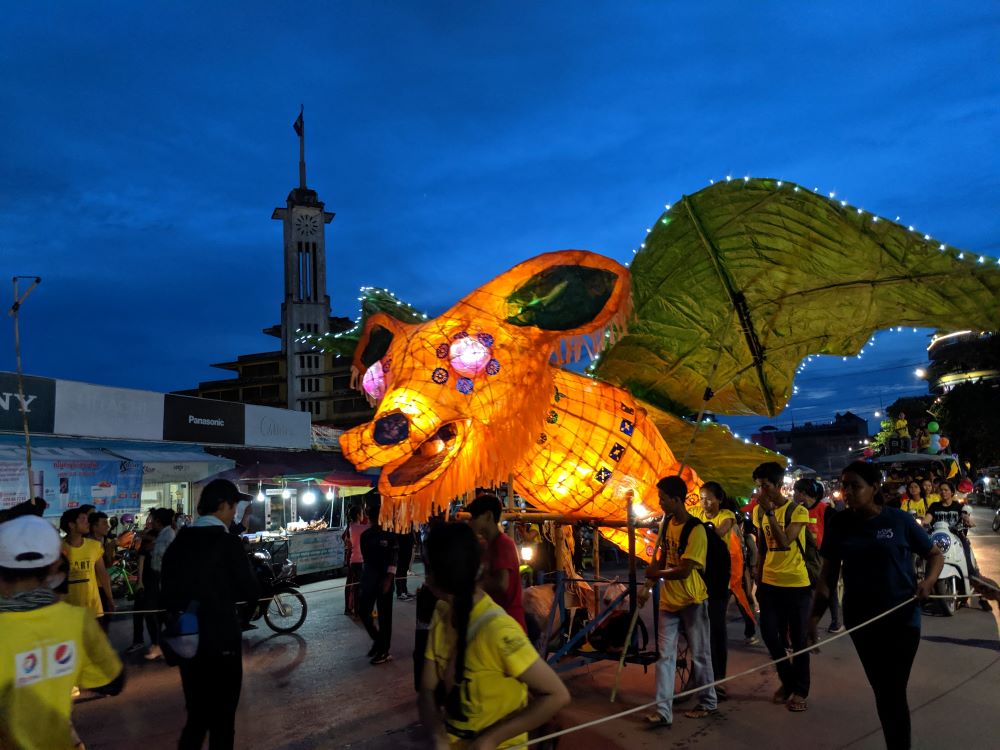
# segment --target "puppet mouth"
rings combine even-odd
[[[445,471],[457,455],[463,443],[463,423],[459,421],[445,423],[434,434],[419,445],[411,456],[390,471],[388,477],[389,484],[396,487],[411,486],[430,477],[439,475]]]

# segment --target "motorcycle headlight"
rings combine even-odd
[[[950,535],[942,532],[932,534],[931,539],[932,543],[940,549],[943,554],[948,551],[952,543]]]

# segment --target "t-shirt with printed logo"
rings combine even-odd
[[[806,587],[810,585],[808,573],[801,551],[805,549],[805,530],[809,523],[809,513],[803,505],[797,505],[792,512],[790,524],[802,524],[797,540],[790,538],[788,549],[781,549],[771,526],[772,521],[758,504],[754,511],[753,519],[754,525],[760,529],[767,544],[762,577],[762,583],[782,587]],[[783,531],[786,527],[786,517],[789,500],[773,510],[773,519]]]
[[[69,569],[67,574],[68,592],[66,599],[68,603],[87,608],[96,616],[102,616],[103,612],[96,575],[96,563],[103,558],[103,546],[94,539],[83,539],[83,543],[78,548],[63,542],[63,551],[69,561]]]
[[[685,524],[675,522],[671,519],[667,524],[663,537],[666,568],[679,566],[682,559],[689,560],[694,564],[694,568],[685,579],[665,579],[661,582],[659,609],[670,612],[677,612],[689,606],[705,601],[708,597],[708,591],[702,576],[698,571],[705,569],[707,550],[706,526],[699,523],[691,527],[683,553],[680,552],[680,536]]]
[[[85,688],[101,687],[110,683],[121,673],[122,664],[90,611],[62,602],[27,611],[0,612],[0,716],[0,748],[12,747],[43,750],[74,748],[70,731],[71,691],[74,685]]]

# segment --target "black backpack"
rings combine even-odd
[[[704,525],[707,539],[706,560],[704,569],[698,571],[705,583],[710,598],[717,598],[728,597],[731,563],[730,553],[726,542],[716,533],[714,525],[710,523],[703,523],[698,519],[692,516],[684,525],[680,534],[678,553],[679,557],[683,556],[691,530],[698,524]]]

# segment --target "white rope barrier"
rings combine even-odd
[[[807,653],[869,625],[899,609],[916,601],[915,596],[900,603],[878,615],[862,623],[798,651],[790,653],[778,659],[761,664],[738,673],[676,694],[673,699],[683,698],[700,692],[708,688],[724,684],[774,666],[779,663]],[[663,701],[654,701],[545,735],[516,746],[522,748],[537,744],[625,717],[651,708],[658,705]],[[963,598],[963,596],[947,595],[931,595],[929,599],[942,599]]]

